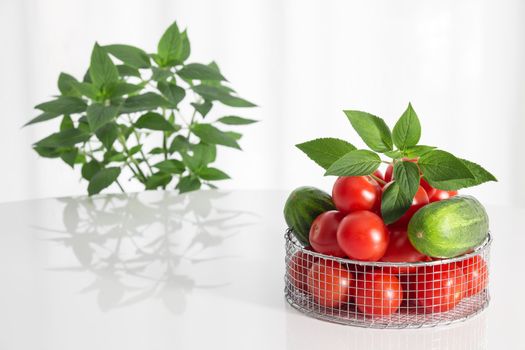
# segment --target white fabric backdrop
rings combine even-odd
[[[366,1],[200,0],[163,1],[97,0],[1,0],[0,5],[0,33],[2,39],[0,99],[2,110],[0,201],[52,196],[83,194],[87,185],[79,181],[79,176],[59,161],[39,158],[31,149],[31,143],[53,131],[57,124],[50,123],[22,129],[21,125],[35,114],[31,107],[56,93],[56,79],[61,70],[80,77],[87,66],[92,43],[130,43],[152,51],[164,29],[176,19],[182,27],[188,27],[192,48],[192,61],[217,60],[225,74],[242,96],[257,102],[261,108],[245,111],[244,116],[260,119],[261,123],[244,128],[243,153],[225,149],[219,156],[219,165],[232,175],[233,180],[222,184],[223,188],[291,188],[304,184],[316,185],[329,190],[333,178],[322,178],[322,171],[292,145],[319,136],[343,137],[361,145],[342,113],[341,109],[361,109],[381,115],[391,126],[410,100],[423,122],[423,143],[439,146],[465,158],[481,163],[499,178],[499,184],[489,184],[470,191],[487,203],[521,205],[525,197],[523,154],[525,72],[525,2],[517,0]]]

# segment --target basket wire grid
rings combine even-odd
[[[417,328],[448,324],[464,320],[480,312],[488,305],[490,297],[488,291],[491,240],[490,234],[484,243],[472,252],[456,258],[412,263],[366,262],[328,256],[311,251],[300,244],[290,229],[285,233],[286,251],[285,295],[288,302],[295,308],[312,317],[331,322],[354,326],[380,328]]]

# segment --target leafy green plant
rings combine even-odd
[[[122,184],[123,169],[129,169],[132,179],[138,180],[146,189],[167,188],[174,179],[178,180],[176,187],[181,193],[198,189],[204,184],[215,189],[213,182],[230,178],[226,173],[210,165],[216,160],[217,145],[241,150],[238,142],[242,135],[236,131],[223,130],[216,125],[233,126],[252,124],[255,120],[230,115],[209,121],[211,109],[216,102],[231,107],[255,107],[253,103],[240,97],[228,85],[217,64],[186,63],[190,55],[190,44],[186,30],[181,32],[175,22],[165,32],[158,43],[157,53],[149,54],[134,46],[118,44],[103,46],[96,43],[93,49],[89,68],[81,81],[66,73],[61,73],[58,79],[59,96],[34,107],[42,113],[25,125],[30,125],[61,117],[59,131],[40,140],[32,146],[41,157],[59,158],[72,167],[81,167],[81,177],[88,181],[88,194],[93,195],[115,183],[124,191]],[[146,138],[154,139],[158,146],[145,150],[144,142]]]
[[[475,186],[488,181],[497,181],[495,177],[479,165],[467,160],[458,158],[452,154],[432,146],[419,145],[421,134],[421,127],[419,118],[410,103],[391,131],[383,119],[365,112],[350,110],[344,111],[352,126],[356,131],[370,150],[360,150],[347,141],[333,138],[322,138],[295,145],[315,162],[326,170],[325,175],[346,176],[360,176],[369,175],[381,182],[383,181],[372,174],[377,170],[381,163],[393,164],[394,181],[385,189],[382,197],[381,210],[384,221],[388,224],[396,221],[408,210],[417,191],[422,177],[434,188],[445,190],[457,190],[463,188]],[[391,160],[383,160],[380,154],[390,158]],[[417,164],[411,160],[417,157]]]

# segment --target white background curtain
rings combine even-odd
[[[382,116],[391,126],[411,100],[423,124],[423,144],[435,145],[483,165],[497,176],[501,182],[466,191],[480,196],[486,204],[522,205],[525,195],[524,135],[525,131],[525,39],[525,2],[517,0],[364,1],[238,0],[131,1],[127,0],[2,0],[0,4],[1,66],[0,100],[2,114],[0,190],[0,202],[41,197],[85,194],[86,183],[79,180],[79,171],[74,172],[60,161],[40,158],[31,150],[31,144],[57,129],[57,121],[21,129],[22,125],[36,114],[31,107],[57,93],[56,79],[62,70],[81,78],[87,66],[93,43],[128,43],[153,51],[164,29],[174,20],[188,29],[192,46],[191,61],[217,61],[225,75],[241,95],[258,103],[261,107],[234,112],[244,116],[260,119],[260,123],[243,129],[242,152],[227,150],[220,151],[218,166],[231,174],[234,180],[222,183],[222,188],[288,189],[306,184],[329,189],[334,178],[323,178],[321,169],[294,147],[296,143],[322,136],[344,137],[357,145],[363,145],[342,113],[342,109],[360,109]],[[131,190],[140,190],[141,186],[127,186]],[[217,117],[227,109],[218,109]]]

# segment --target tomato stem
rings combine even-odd
[[[386,184],[386,182],[378,177],[372,174],[370,176],[375,180],[381,184],[384,185]]]

